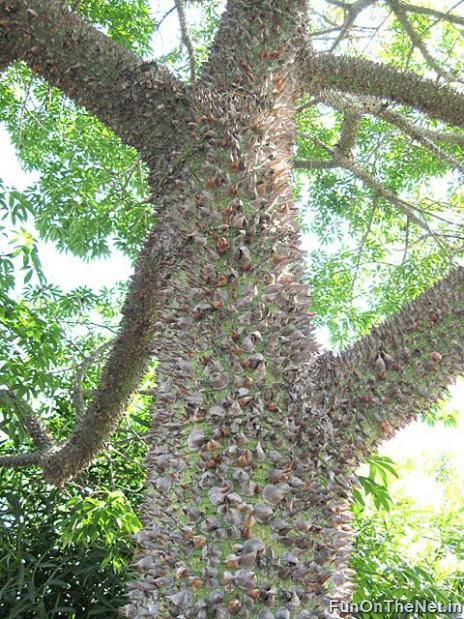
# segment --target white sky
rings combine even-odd
[[[110,286],[120,280],[127,279],[131,272],[130,262],[121,252],[114,250],[111,257],[87,263],[70,254],[59,253],[52,243],[40,243],[39,251],[45,273],[49,281],[55,283],[65,290],[70,290],[80,285],[87,285],[96,290],[104,286]],[[461,453],[464,442],[464,421],[462,420],[458,428],[431,427],[419,422],[412,424],[383,446],[382,452],[396,460],[400,461],[416,453],[429,454],[430,459],[438,453],[444,453],[450,450]],[[0,124],[0,175],[6,186],[25,189],[36,177],[23,171],[4,128]],[[411,472],[407,485],[414,497],[423,502],[435,500],[436,487],[421,471]],[[155,38],[154,43],[157,54],[166,53],[177,35],[177,21],[174,12],[165,22],[160,34]],[[464,414],[464,381],[452,389],[453,396],[452,405]],[[311,237],[303,238],[303,246],[307,248],[313,244]],[[464,456],[460,460],[464,476]],[[153,6],[159,6],[158,2],[153,2]]]

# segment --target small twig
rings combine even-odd
[[[366,8],[374,3],[378,0],[359,0],[352,4],[345,4],[343,7],[347,14],[339,34],[333,43],[330,48],[330,52],[333,52],[340,42],[348,35],[350,30],[359,14]]]
[[[409,217],[407,217],[406,224],[405,246],[404,249],[403,256],[401,264],[403,265],[406,263],[409,246],[410,228],[410,222]]]
[[[32,87],[34,80],[34,76],[32,75],[29,80],[25,95],[24,100],[22,104],[19,116],[18,125],[18,147],[21,147],[22,144],[23,126],[24,117],[26,112],[27,105],[29,100]]]
[[[325,0],[330,4],[346,10],[349,10],[351,5],[348,3],[344,2],[340,0]]]
[[[378,204],[374,201],[373,205],[371,209],[368,224],[364,233],[362,237],[358,252],[354,271],[351,284],[352,291],[354,290],[354,286],[358,275],[364,249],[366,243],[371,231],[375,213]]]
[[[382,198],[396,207],[413,221],[417,225],[422,228],[434,237],[438,244],[442,245],[446,245],[443,240],[438,237],[425,220],[416,215],[415,210],[422,212],[420,208],[410,204],[397,196],[386,187],[364,168],[348,157],[344,156],[337,156],[337,150],[329,147],[320,140],[316,138],[312,141],[332,155],[332,160],[337,164],[332,167],[339,167],[351,171],[353,175],[362,181],[378,196]],[[306,168],[306,162],[296,160],[293,165],[300,168]]]
[[[166,19],[173,13],[176,8],[175,6],[171,6],[173,7],[167,11],[156,25],[156,30],[160,30],[159,29]]]
[[[377,114],[377,115],[400,129],[404,133],[408,135],[418,143],[423,146],[439,159],[457,169],[462,173],[464,173],[464,164],[459,161],[452,155],[443,150],[425,135],[421,128],[408,122],[401,114],[388,110],[384,110]]]
[[[410,122],[401,114],[388,108],[382,101],[367,97],[358,98],[348,97],[339,93],[328,92],[321,95],[322,102],[326,103],[338,110],[345,113],[351,112],[357,114],[372,114],[387,121],[391,124],[397,127],[404,133],[408,135],[431,152],[439,159],[451,165],[452,167],[464,172],[464,164],[454,157],[433,143],[433,140],[442,141],[453,141],[464,144],[464,136],[457,134],[438,132],[417,126]]]
[[[410,220],[433,236],[437,243],[442,246],[447,245],[436,234],[425,220],[416,215],[415,210],[422,212],[420,208],[413,205],[400,198],[387,188],[364,168],[355,162],[347,160],[345,165],[346,169],[350,170],[354,175],[365,183],[376,194],[388,202],[395,206],[407,216]]]

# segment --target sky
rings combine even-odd
[[[45,273],[49,281],[56,284],[66,291],[81,285],[86,285],[96,290],[104,286],[110,286],[120,280],[128,278],[132,270],[129,260],[120,252],[114,248],[110,258],[97,260],[87,263],[72,255],[58,252],[52,243],[43,243],[39,244],[39,253]],[[464,439],[464,380],[452,388],[452,401],[450,405],[461,411],[461,419],[458,428],[430,427],[423,423],[415,422],[399,433],[394,438],[383,445],[381,452],[399,461],[409,458],[416,452],[433,458],[442,453],[452,452],[461,453]],[[37,178],[34,174],[30,174],[23,171],[5,130],[0,123],[0,158],[1,162],[0,175],[6,186],[24,189]],[[418,501],[435,501],[436,489],[432,481],[425,476],[421,470],[409,473],[408,488]],[[154,46],[159,55],[166,53],[178,36],[177,18],[174,11],[166,20],[161,31],[154,40]],[[302,238],[302,246],[307,249],[313,244],[312,238],[308,236]],[[461,467],[464,477],[464,457],[456,459],[456,466]]]

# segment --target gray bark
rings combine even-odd
[[[190,87],[178,83],[162,67],[145,68],[139,60],[63,9],[57,0],[7,0],[0,8],[1,66],[19,58],[110,125],[125,141],[138,147],[152,171],[151,182],[159,223],[147,239],[131,283],[121,326],[93,401],[66,442],[28,454],[1,458],[0,465],[40,465],[51,482],[63,484],[89,465],[109,439],[144,372],[154,346],[160,359],[159,386],[149,441],[147,492],[142,512],[145,527],[138,537],[137,577],[130,587],[130,600],[123,612],[128,617],[331,617],[340,616],[328,610],[330,600],[348,601],[351,594],[349,505],[355,467],[383,436],[389,435],[438,398],[444,386],[463,371],[462,270],[455,273],[340,357],[320,354],[315,344],[291,184],[295,107],[302,90],[316,95],[326,87],[384,98],[414,107],[455,126],[464,126],[462,95],[416,76],[364,61],[302,52],[305,43],[305,0],[230,0],[201,78]],[[347,125],[341,147],[348,151],[357,133]],[[457,335],[444,343],[450,329]]]

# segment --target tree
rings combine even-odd
[[[86,406],[77,372],[75,428],[59,443],[31,406],[8,388],[4,396],[20,416],[37,449],[1,457],[4,467],[36,466],[43,470],[46,480],[60,486],[75,478],[103,450],[146,372],[155,348],[158,361],[156,403],[149,437],[148,480],[142,512],[144,527],[138,538],[137,576],[131,586],[125,616],[246,617],[338,617],[337,603],[350,599],[352,575],[349,564],[352,533],[349,509],[357,467],[380,443],[433,403],[464,368],[462,336],[463,270],[457,268],[339,355],[321,352],[316,342],[304,262],[299,245],[300,224],[292,188],[292,169],[344,169],[365,183],[389,221],[404,220],[406,238],[432,240],[448,258],[459,256],[459,218],[444,222],[439,208],[425,210],[409,202],[357,162],[353,155],[365,114],[395,126],[433,155],[445,169],[463,169],[452,146],[463,142],[464,100],[454,75],[460,69],[436,62],[414,20],[422,17],[460,28],[463,17],[391,0],[386,3],[396,22],[439,79],[423,77],[423,67],[411,72],[362,58],[315,51],[307,21],[308,7],[304,0],[228,0],[205,62],[197,71],[181,1],[176,2],[185,46],[190,54],[190,82],[180,80],[163,65],[150,62],[112,40],[58,0],[5,0],[0,8],[0,67],[19,60],[110,128],[146,162],[156,223],[145,239],[125,301],[121,323],[97,387]],[[314,114],[320,102],[337,110],[343,120],[337,144],[327,144],[313,131],[304,111]],[[360,0],[352,4],[329,0],[345,13],[332,48],[343,40],[362,11],[377,3]],[[296,120],[302,118],[309,131],[308,156],[293,158]]]

